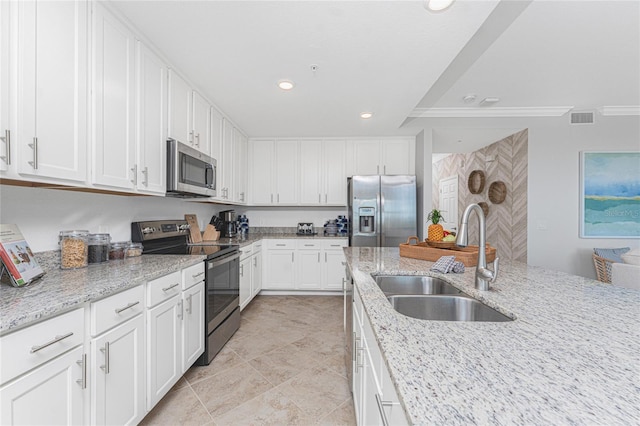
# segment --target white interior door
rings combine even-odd
[[[441,225],[447,230],[457,231],[458,225],[458,176],[452,176],[447,178],[446,178],[439,181],[439,209],[441,212],[444,219]]]

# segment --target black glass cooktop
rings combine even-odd
[[[164,254],[191,255],[205,255],[209,257],[217,257],[238,250],[238,245],[174,245],[176,246],[162,247],[149,247],[145,246],[143,252],[145,254],[153,254],[157,255]]]

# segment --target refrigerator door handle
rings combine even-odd
[[[385,205],[385,201],[384,196],[381,189],[378,194],[378,219],[377,217],[378,222],[377,226],[378,230],[378,247],[385,247],[385,227],[386,225],[384,221],[385,219],[384,211]]]

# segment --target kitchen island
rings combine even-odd
[[[467,267],[465,274],[442,274],[428,271],[433,262],[400,257],[398,248],[361,248],[345,248],[349,268],[387,369],[409,422],[413,424],[507,424],[511,425],[552,424],[588,424],[627,425],[640,423],[640,291],[616,287],[593,280],[515,262],[501,262],[498,278],[489,291],[481,292],[474,289],[475,267]],[[417,320],[395,312],[370,274],[429,275],[442,278],[472,297],[514,319],[508,322],[457,322]]]

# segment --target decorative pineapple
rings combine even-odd
[[[432,222],[432,225],[429,225],[428,230],[428,240],[433,241],[442,241],[444,237],[443,227],[438,223],[445,218],[443,218],[440,211],[434,208],[427,216],[427,220]]]

